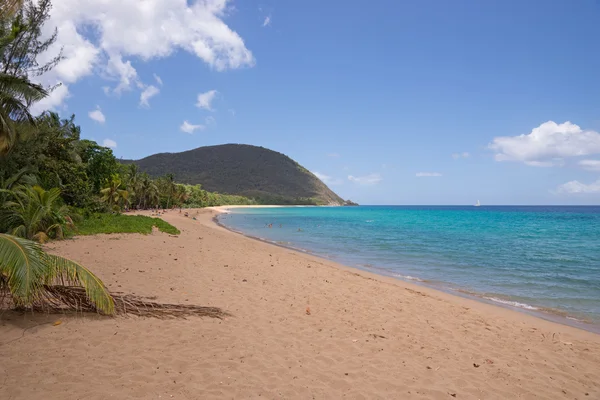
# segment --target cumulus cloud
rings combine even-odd
[[[531,133],[508,137],[497,137],[487,146],[496,152],[495,157],[496,161],[517,161],[526,163],[527,165],[544,167],[562,165],[565,157],[574,157],[600,153],[600,133],[590,130],[583,130],[578,126],[568,121],[561,124],[556,123],[552,121],[548,121],[533,129]]]
[[[585,160],[580,160],[578,164],[583,168],[587,170],[594,171],[600,171],[600,160],[595,160],[587,159]]]
[[[271,16],[269,16],[265,17],[265,18],[262,26],[265,27],[270,25],[271,23]]]
[[[196,125],[190,123],[186,120],[185,120],[180,127],[180,131],[190,134],[197,130],[201,130],[205,129],[205,126],[200,124]]]
[[[91,119],[95,121],[101,123],[99,124],[104,124],[106,119],[99,106],[97,106],[97,109],[89,112],[88,115]]]
[[[557,191],[558,193],[575,194],[587,194],[600,193],[600,180],[598,180],[589,184],[585,184],[578,181],[574,180],[558,186]]]
[[[416,175],[416,177],[441,177],[442,175],[441,173],[437,172],[417,172]]]
[[[320,173],[316,171],[311,172],[319,179],[324,183],[328,185],[339,185],[343,183],[342,179],[337,179],[325,174]]]
[[[139,79],[136,69],[131,65],[131,61],[124,62],[120,54],[114,54],[109,57],[105,72],[105,77],[119,82],[117,86],[111,91],[119,96],[124,91],[130,91],[133,85],[138,86],[143,86]]]
[[[160,92],[160,89],[152,85],[149,85],[141,92],[140,97],[140,106],[147,107],[149,107],[149,100]]]
[[[197,99],[196,107],[203,109],[210,110],[208,111],[213,111],[212,106],[212,102],[218,92],[215,90],[211,90],[206,92],[198,94]]]
[[[138,63],[170,56],[178,50],[183,50],[196,56],[217,71],[253,66],[255,61],[251,51],[247,49],[242,38],[224,22],[230,9],[230,0],[206,0],[190,2],[186,0],[63,0],[53,2],[50,19],[43,28],[46,35],[51,34],[54,28],[58,28],[58,39],[46,54],[41,54],[38,61],[48,60],[63,48],[64,59],[49,73],[36,78],[36,82],[46,85],[54,85],[59,82],[63,83],[62,89],[54,91],[44,104],[34,107],[33,111],[37,113],[47,108],[56,109],[69,97],[68,85],[95,73],[99,73],[103,78],[116,81],[116,86],[112,91],[117,94],[135,87],[142,89],[146,87],[141,83],[132,60]]]
[[[104,139],[102,145],[105,147],[111,148],[115,148],[117,147],[117,143],[113,140],[109,139]]]
[[[162,86],[163,84],[163,82],[161,78],[155,73],[154,72],[153,76],[158,85]]]
[[[470,157],[470,153],[466,152],[462,152],[464,153],[453,153],[452,156],[455,159],[466,158]]]
[[[348,176],[348,180],[352,182],[354,182],[361,185],[371,185],[376,184],[382,181],[382,179],[381,175],[377,173],[373,173],[368,175],[357,177],[350,175]]]

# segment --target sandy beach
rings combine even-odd
[[[157,297],[155,301],[220,307],[233,315],[223,320],[204,318],[169,320],[130,318],[108,318],[92,315],[38,315],[5,312],[0,319],[0,399],[221,399],[225,398],[314,399],[600,399],[600,335],[532,317],[528,315],[346,267],[333,262],[252,239],[217,226],[212,219],[220,210],[190,210],[196,221],[172,210],[162,217],[182,231],[177,237],[158,232],[148,235],[104,235],[54,242],[46,247],[52,252],[76,260],[94,271],[114,291]]]

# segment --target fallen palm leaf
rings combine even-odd
[[[114,304],[114,315],[147,317],[163,319],[176,318],[184,318],[193,316],[208,317],[222,319],[230,314],[216,307],[208,307],[191,305],[160,303],[150,301],[146,298],[139,296],[117,293],[111,293]],[[35,311],[53,313],[61,313],[66,311],[87,312],[99,312],[94,304],[90,302],[84,288],[72,286],[53,285],[44,287],[45,296],[35,301],[31,309]]]
[[[114,316],[132,316],[164,319],[194,317],[208,317],[222,319],[231,315],[217,307],[207,307],[183,304],[158,303],[150,300],[157,297],[143,297],[120,293],[110,293],[114,304]],[[71,311],[97,313],[104,315],[89,299],[84,288],[76,286],[53,285],[44,287],[44,296],[37,299],[30,307],[17,307],[17,309],[49,313],[63,313]],[[0,307],[5,309],[11,306],[5,297],[0,305]],[[60,325],[63,321],[57,320],[53,325]]]

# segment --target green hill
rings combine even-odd
[[[261,147],[239,144],[227,144],[222,145],[202,147],[179,153],[160,153],[138,160],[122,160],[123,163],[134,163],[154,178],[172,172],[177,183],[200,184],[206,191],[240,195],[253,198],[264,204],[334,204],[341,205],[345,202],[314,175],[295,161],[283,154]]]

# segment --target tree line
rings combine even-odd
[[[140,171],[136,165],[123,165],[118,162],[111,149],[81,138],[81,128],[75,122],[75,117],[61,118],[56,112],[47,111],[38,116],[32,115],[30,111],[32,105],[49,95],[57,87],[46,87],[34,82],[36,77],[48,72],[62,60],[62,52],[42,59],[50,60],[41,64],[39,55],[46,52],[56,42],[57,32],[46,38],[41,37],[42,27],[49,19],[51,7],[50,0],[13,1],[0,11],[0,295],[9,293],[15,306],[33,307],[44,299],[65,292],[63,288],[58,292],[50,285],[57,282],[82,285],[89,300],[101,312],[111,315],[114,311],[113,299],[100,280],[89,271],[77,263],[44,253],[39,244],[51,239],[62,239],[69,231],[76,231],[77,221],[104,213],[117,213],[125,209],[188,207],[201,207],[228,204],[252,204],[253,200],[242,197],[207,192],[199,186],[177,184],[172,173],[156,179]]]

